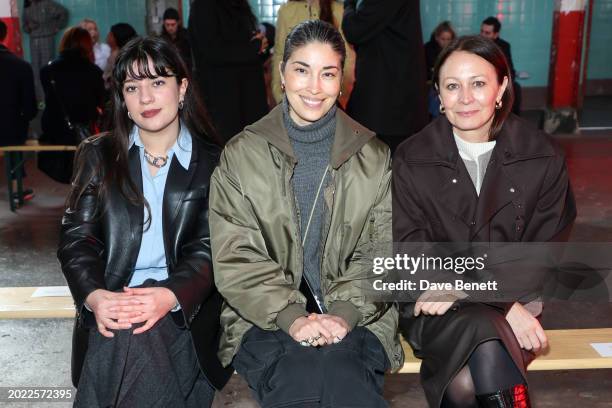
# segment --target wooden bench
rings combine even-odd
[[[5,287],[0,289],[0,319],[19,319],[42,318],[73,318],[75,315],[75,307],[72,297],[65,296],[49,297],[31,297],[37,288],[35,287]]]
[[[550,345],[546,353],[540,356],[527,368],[532,371],[555,370],[593,369],[612,368],[612,357],[606,358],[602,357],[591,347],[590,343],[612,343],[612,328],[589,329],[546,330]],[[32,293],[38,288],[32,287],[9,287],[0,289],[0,319],[53,318],[70,318],[74,317],[75,312],[72,298],[67,296],[57,297],[41,297],[31,298]],[[406,342],[402,341],[403,348],[406,356],[404,364],[399,373],[419,373],[420,360],[415,357],[410,347]]]
[[[14,212],[19,204],[20,207],[24,203],[23,194],[23,172],[19,170],[23,167],[25,160],[19,153],[32,152],[76,151],[76,146],[60,145],[21,145],[19,146],[10,146],[0,147],[0,153],[4,154],[5,165],[8,188],[8,198],[11,212]],[[13,193],[14,195],[12,180],[16,180],[18,203],[13,202]]]
[[[612,343],[612,328],[598,328],[596,329],[575,329],[549,330],[545,331],[549,341],[549,347],[545,353],[539,356],[528,366],[528,371],[564,370],[612,368],[612,357],[602,357],[589,343]],[[405,354],[405,362],[399,373],[418,373],[420,368],[420,360],[415,357],[409,345],[402,338],[402,344]]]

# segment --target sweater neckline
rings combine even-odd
[[[289,138],[296,141],[306,143],[314,143],[319,142],[332,136],[335,130],[335,125],[330,131],[326,128],[331,127],[331,121],[335,122],[335,118],[337,109],[335,103],[332,107],[322,118],[310,124],[303,126],[298,125],[291,117],[289,111],[289,104],[285,95],[282,102],[283,108],[283,117]]]

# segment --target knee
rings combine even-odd
[[[322,371],[323,375],[331,381],[342,381],[359,382],[359,379],[364,377],[365,364],[360,356],[354,351],[344,349],[325,353],[321,361]]]
[[[453,379],[447,388],[444,394],[442,404],[442,408],[468,408],[477,407],[476,394],[472,377],[468,368],[464,367]]]

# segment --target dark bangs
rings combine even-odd
[[[158,47],[159,43],[151,41],[143,41],[139,38],[131,41],[120,51],[117,57],[113,71],[113,81],[118,88],[129,78],[140,80],[147,78],[152,79],[159,77],[173,77],[182,78],[186,77],[186,70],[182,61],[178,61],[175,54],[166,52],[165,47]],[[153,66],[153,72],[148,62],[151,61]],[[129,44],[132,42],[140,42],[137,44]],[[169,67],[175,68],[174,70]]]

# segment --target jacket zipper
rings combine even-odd
[[[301,242],[300,212],[296,202],[293,190],[290,184],[290,181],[294,171],[296,163],[291,163],[291,174],[288,174],[287,169],[287,164],[286,160],[282,160],[282,166],[283,188],[291,203],[291,207],[293,210],[291,216],[296,227],[294,236],[295,242]],[[297,268],[297,275],[293,286],[297,283],[296,289],[298,289],[303,275],[303,248],[299,244],[297,253],[298,257]]]
[[[332,214],[335,198],[335,187],[337,170],[331,168],[331,181],[330,185],[331,189],[331,200],[330,207],[325,210],[325,221],[319,245],[319,252],[321,253],[320,262],[320,275],[322,301],[323,305],[327,308],[325,305],[325,301],[327,294],[328,286],[323,276],[323,266],[325,258],[327,242],[331,223]],[[324,195],[324,203],[327,204],[327,202]]]

